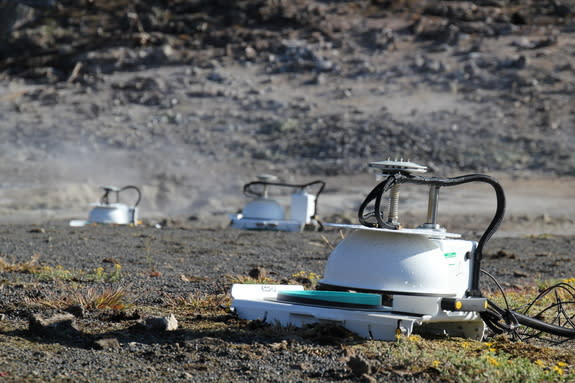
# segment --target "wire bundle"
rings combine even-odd
[[[480,315],[486,324],[495,334],[507,333],[517,340],[525,340],[536,338],[558,344],[575,338],[575,287],[565,282],[560,282],[544,289],[529,303],[520,307],[511,309],[504,290],[492,275],[482,269],[482,272],[493,280],[503,297],[505,308],[500,307],[491,300],[488,300],[488,310]]]

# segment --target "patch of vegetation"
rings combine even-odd
[[[41,267],[38,271],[34,273],[37,278],[41,281],[53,281],[57,280],[66,281],[77,281],[80,279],[78,274],[64,268],[63,266],[59,265],[55,267],[49,266],[45,266]]]
[[[266,275],[262,275],[256,278],[250,276],[238,275],[227,275],[226,277],[229,283],[234,284],[277,284],[279,281]]]
[[[114,262],[112,270],[107,271],[102,267],[98,267],[92,272],[86,272],[82,270],[69,270],[60,265],[54,267],[47,265],[41,266],[37,263],[40,257],[39,253],[33,255],[30,261],[18,263],[9,262],[5,257],[0,257],[0,271],[4,272],[34,274],[40,281],[64,281],[87,282],[113,282],[121,280],[122,276],[122,265]]]
[[[34,273],[40,281],[53,281],[58,280],[65,281],[88,282],[110,282],[119,281],[122,277],[122,271],[121,273],[122,266],[119,264],[115,264],[112,270],[107,272],[103,267],[98,267],[91,273],[87,273],[81,270],[69,270],[59,265],[55,267],[49,266],[44,266]]]
[[[307,288],[312,289],[316,286],[318,282],[321,278],[318,274],[311,272],[304,271],[300,271],[291,275],[291,278],[298,283],[303,285]]]
[[[231,303],[231,297],[227,294],[218,294],[192,293],[185,296],[180,296],[176,297],[166,296],[165,299],[166,305],[170,308],[179,312],[183,315],[212,314],[221,314],[223,310],[227,310]]]
[[[316,324],[302,328],[278,327],[258,321],[241,320],[229,312],[231,297],[220,289],[219,293],[196,292],[183,296],[164,296],[164,306],[175,313],[182,328],[192,330],[195,337],[204,338],[214,343],[213,349],[233,349],[247,359],[264,358],[270,353],[281,352],[301,353],[337,360],[340,366],[335,372],[339,378],[385,381],[394,380],[423,380],[449,382],[569,382],[575,380],[575,357],[570,348],[548,347],[512,341],[501,335],[486,342],[457,338],[423,338],[419,335],[399,336],[393,342],[365,340],[343,328],[332,324]],[[15,264],[4,261],[0,266],[1,271],[34,273],[63,287],[37,297],[25,299],[24,304],[59,309],[77,305],[88,311],[112,310],[120,313],[130,308],[147,311],[128,302],[126,288],[78,288],[76,281],[104,282],[121,279],[121,268],[119,264],[109,271],[99,268],[88,274],[67,270],[62,267],[47,268],[30,264]],[[555,284],[550,282],[544,285],[504,291],[511,307],[520,307],[531,301],[541,289]],[[236,276],[227,278],[232,283],[278,283],[260,271],[259,278]],[[320,277],[312,272],[300,271],[289,278],[301,284],[304,278],[313,286]],[[490,297],[503,306],[502,292],[493,292]],[[93,333],[101,333],[105,327],[92,321],[97,328]],[[118,330],[131,324],[115,323],[114,331]],[[182,336],[178,333],[165,336]],[[549,304],[542,299],[541,304]]]
[[[575,358],[572,354],[535,346],[530,346],[527,353],[523,343],[511,342],[504,338],[499,338],[492,342],[482,342],[466,340],[458,338],[442,339],[425,339],[415,335],[407,337],[399,337],[395,343],[368,341],[364,343],[345,347],[349,355],[361,355],[370,362],[372,371],[378,373],[385,372],[397,375],[434,375],[446,382],[480,382],[487,381],[510,382],[563,382],[572,381],[574,377],[572,368]]]
[[[223,321],[213,319],[215,316],[205,316],[190,324],[195,331],[220,339],[230,346],[237,343],[249,342],[250,347],[244,347],[246,353],[252,352],[254,345],[264,347],[258,354],[260,358],[267,352],[287,351],[300,354],[305,353],[326,357],[337,357],[349,378],[364,376],[365,381],[385,381],[394,376],[407,380],[418,379],[447,382],[482,382],[486,381],[509,382],[571,382],[574,378],[575,356],[569,350],[538,346],[511,341],[505,337],[498,337],[488,342],[477,341],[459,338],[429,339],[416,335],[397,337],[396,341],[378,341],[361,339],[344,328],[327,324],[316,324],[300,328],[273,326],[260,321],[249,321],[234,319]],[[205,313],[222,313],[221,308],[215,308],[209,297],[201,300],[207,305],[198,309]]]
[[[72,306],[79,306],[86,310],[92,311],[107,310],[111,310],[116,312],[126,310],[134,306],[126,300],[127,293],[125,288],[121,287],[119,288],[110,288],[98,289],[94,288],[82,289],[65,289],[57,294],[40,297],[26,299],[25,303],[29,305],[34,305],[58,309],[66,309]]]
[[[122,271],[121,273],[122,267],[120,263],[114,263],[112,271],[106,272],[103,267],[99,267],[95,269],[93,274],[87,274],[84,280],[90,280],[98,282],[113,282],[121,280],[122,276]]]
[[[35,273],[39,271],[40,267],[38,264],[38,259],[40,258],[40,254],[34,254],[28,262],[16,263],[10,262],[4,257],[0,257],[0,271],[5,272],[28,273]]]
[[[80,305],[86,309],[91,310],[101,310],[110,309],[114,311],[123,311],[133,306],[126,302],[126,292],[124,288],[118,288],[116,289],[105,289],[102,291],[98,291],[94,289],[88,289],[85,293],[81,294],[78,293],[73,296],[74,303]]]

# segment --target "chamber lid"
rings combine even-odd
[[[357,224],[347,224],[327,223],[323,223],[324,226],[340,228],[346,229],[374,231],[378,232],[411,235],[417,235],[426,237],[431,238],[436,238],[440,239],[447,238],[461,238],[461,234],[455,233],[451,233],[440,230],[429,229],[423,228],[414,228],[392,229],[379,228],[369,227]]]

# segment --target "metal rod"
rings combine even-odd
[[[428,207],[427,216],[427,223],[433,225],[437,225],[437,210],[438,202],[439,186],[435,185],[431,185],[429,191]]]
[[[399,199],[400,185],[396,184],[390,189],[390,205],[389,209],[388,222],[396,224],[399,223],[398,215],[399,207]]]

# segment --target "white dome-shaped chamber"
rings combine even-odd
[[[368,290],[395,293],[460,297],[464,295],[469,286],[471,263],[470,255],[475,247],[475,242],[453,239],[435,239],[417,234],[394,233],[389,231],[375,230],[357,230],[350,233],[332,252],[325,268],[324,278],[320,281],[322,285],[349,289]]]
[[[285,215],[284,210],[280,204],[274,200],[261,198],[250,202],[244,207],[242,213],[243,217],[251,219],[274,220],[283,220]]]

